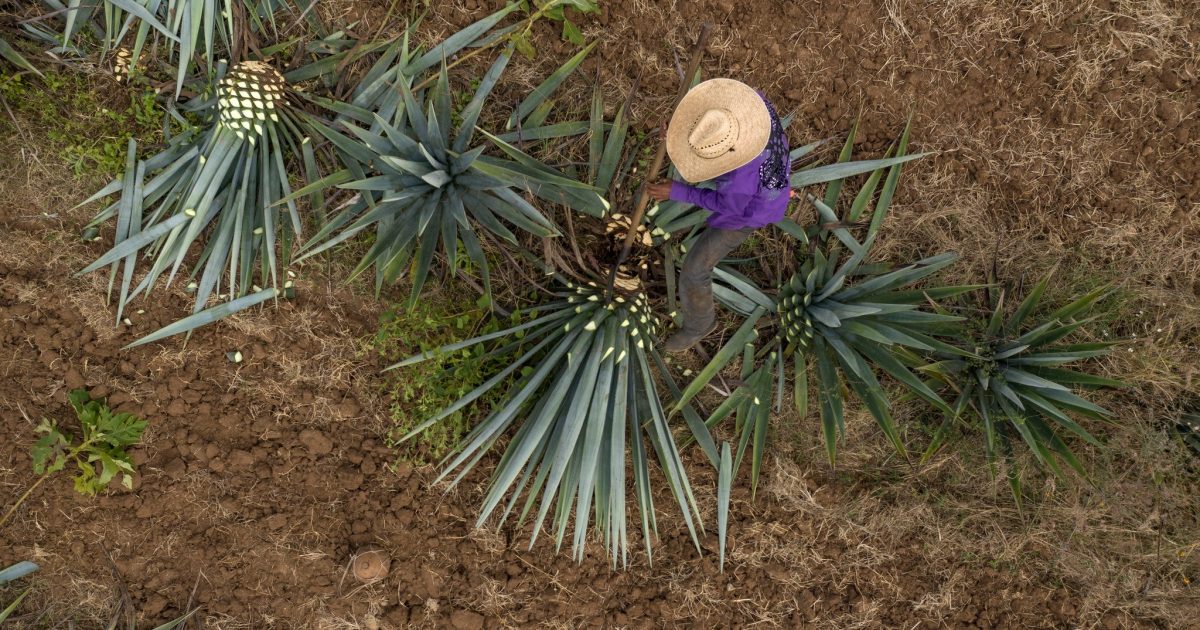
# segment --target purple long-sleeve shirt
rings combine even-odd
[[[693,204],[712,212],[707,222],[710,227],[731,230],[762,227],[783,220],[789,202],[790,188],[768,189],[761,185],[760,168],[769,155],[768,148],[750,162],[715,179],[716,186],[713,190],[699,188],[679,181],[672,181],[670,199]]]

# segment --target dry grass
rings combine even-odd
[[[766,496],[787,515],[742,526],[735,534],[732,557],[735,573],[747,567],[788,567],[776,583],[788,592],[799,592],[833,576],[836,588],[871,586],[877,601],[908,601],[919,618],[943,624],[969,604],[980,586],[969,576],[989,567],[1011,575],[1040,580],[1047,573],[1079,590],[1078,622],[1085,626],[1117,613],[1123,623],[1152,620],[1182,628],[1200,604],[1184,578],[1195,571],[1196,513],[1188,498],[1195,491],[1196,480],[1149,481],[1181,471],[1186,455],[1143,416],[1113,439],[1112,451],[1089,454],[1096,488],[1077,482],[1063,484],[1028,474],[1027,483],[1038,497],[1018,514],[1004,484],[988,476],[980,454],[956,448],[902,479],[881,479],[879,462],[888,449],[865,422],[853,422],[839,461],[838,476],[842,483],[826,486],[822,447],[807,435],[797,441],[797,452],[775,460],[767,475]],[[917,565],[942,576],[941,582],[922,589],[918,597],[906,586],[907,572]],[[868,605],[850,618],[826,620],[835,627],[871,620],[872,610]],[[811,487],[835,488],[834,495],[821,497]],[[1148,437],[1153,443],[1138,446],[1127,442]]]
[[[1077,626],[1154,624],[1185,629],[1200,615],[1200,596],[1184,582],[1200,575],[1200,530],[1195,498],[1200,487],[1182,452],[1160,429],[1185,397],[1197,393],[1195,367],[1200,361],[1200,311],[1192,292],[1200,280],[1200,213],[1179,201],[1176,182],[1155,167],[1173,155],[1131,156],[1123,148],[1157,142],[1139,135],[1137,121],[1159,117],[1163,100],[1184,106],[1175,124],[1195,117],[1184,90],[1146,87],[1138,75],[1173,67],[1196,76],[1200,62],[1187,28],[1196,24],[1193,6],[1163,1],[946,1],[937,6],[939,36],[929,34],[929,11],[913,0],[885,0],[867,37],[851,45],[842,33],[801,20],[782,37],[786,67],[761,83],[772,94],[797,92],[793,102],[801,108],[827,102],[832,72],[847,74],[843,120],[853,115],[863,95],[881,91],[896,98],[866,101],[864,119],[896,121],[915,108],[920,147],[941,153],[909,169],[879,252],[894,260],[951,249],[963,255],[948,280],[979,280],[995,266],[1006,282],[1033,279],[1058,264],[1061,297],[1091,282],[1116,281],[1121,293],[1105,315],[1104,330],[1130,342],[1099,368],[1138,386],[1105,397],[1119,421],[1105,430],[1109,449],[1085,451],[1094,484],[1059,482],[1026,472],[1032,500],[1018,513],[1003,481],[991,478],[969,436],[916,470],[898,465],[865,413],[853,412],[836,473],[829,471],[812,420],[779,419],[780,433],[756,504],[737,498],[735,512],[755,515],[732,531],[728,589],[687,564],[638,570],[678,592],[675,618],[730,618],[787,628],[797,616],[820,627],[852,628],[884,623],[880,602],[906,602],[914,620],[952,626],[994,574],[996,583],[1063,583],[1075,594]],[[339,292],[327,284],[311,300],[288,307],[286,322],[270,310],[231,318],[231,330],[266,343],[304,343],[306,352],[271,355],[279,378],[235,381],[232,386],[257,388],[263,400],[293,399],[298,391],[346,388],[374,369],[354,353],[348,329],[322,329],[317,313],[340,305]],[[18,232],[0,248],[0,262],[8,264],[35,254],[65,273],[88,262],[80,248],[63,245],[90,210],[59,214],[88,189],[39,153],[35,143],[25,144],[3,164],[1,214],[45,227]],[[1069,44],[1030,51],[1010,67],[1012,73],[1050,69],[1029,79],[1027,90],[1052,84],[1046,102],[1057,111],[1022,112],[1006,117],[944,107],[945,87],[970,70],[986,73],[987,49],[1033,32],[1071,32]],[[604,46],[630,52],[630,63],[647,68],[648,97],[635,101],[634,120],[648,120],[665,109],[675,77],[670,41],[681,55],[694,25],[673,18],[682,3],[634,0],[635,14],[648,23],[670,25],[647,37],[631,21],[584,28]],[[48,575],[64,602],[52,615],[103,624],[114,609],[115,591],[106,574],[61,562],[63,574]],[[477,589],[411,612],[414,625],[434,626],[439,606],[462,605],[502,619],[538,603],[539,587],[511,588],[488,576]],[[344,418],[328,395],[290,405],[291,418],[303,424],[382,423],[379,400],[360,399],[362,413]],[[68,297],[100,337],[117,334],[102,299],[103,278],[94,276],[67,284]],[[312,623],[321,628],[388,628],[380,617],[382,593],[362,589],[366,609],[360,615],[332,615],[314,602]],[[715,35],[708,64],[730,74],[760,72],[753,63],[739,68],[735,49],[747,43],[727,19]],[[326,18],[359,21],[362,33],[385,29],[386,2],[361,12],[364,3],[344,0],[320,4]],[[820,614],[803,595],[852,588],[876,593],[846,614]],[[303,523],[263,553],[296,556],[324,534]],[[509,72],[513,94],[544,77],[553,54],[533,63],[514,64]],[[465,19],[460,8],[449,7],[427,19],[426,44]],[[735,580],[756,570],[767,572],[774,595],[746,594]],[[473,533],[468,541],[501,562],[507,547],[498,533]],[[870,49],[879,69],[855,74],[839,58]],[[208,628],[256,627],[258,622],[208,615]],[[154,371],[182,364],[187,354],[180,349],[154,358]],[[443,499],[469,506],[479,489],[471,486]],[[934,89],[919,94],[909,72],[926,73]],[[605,83],[607,101],[618,103],[627,85]],[[205,472],[187,480],[198,488],[219,483]],[[562,578],[551,569],[530,580],[544,586]],[[909,572],[938,580],[914,590]],[[6,488],[25,473],[0,469]],[[205,498],[203,508],[221,514],[221,502]],[[874,150],[888,137],[881,132],[867,141]],[[46,287],[22,287],[30,301]],[[313,277],[338,277],[337,269],[324,268]],[[827,130],[801,121],[805,133]]]

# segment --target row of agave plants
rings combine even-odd
[[[724,260],[716,270],[716,296],[741,321],[701,371],[684,377],[655,348],[672,319],[677,264],[707,216],[703,210],[674,201],[656,205],[636,227],[620,209],[638,183],[632,179],[640,145],[632,139],[626,104],[608,108],[598,82],[585,120],[559,120],[556,95],[596,44],[584,47],[508,111],[488,106],[489,97],[516,53],[530,53],[530,25],[597,8],[587,0],[514,3],[425,49],[413,44],[419,19],[390,41],[358,41],[343,30],[328,33],[304,0],[105,0],[85,11],[78,1],[43,0],[57,12],[53,19],[35,22],[33,34],[52,44],[57,55],[85,54],[88,43],[125,62],[123,71],[165,74],[170,116],[186,122],[185,131],[143,156],[131,141],[125,172],[84,203],[115,197],[84,230],[90,240],[114,224],[113,247],[79,273],[108,271],[118,319],[135,297],[184,281],[193,295],[193,314],[130,344],[137,345],[184,333],[238,311],[294,293],[287,267],[363,235],[373,235],[353,275],[373,270],[378,288],[404,280],[418,300],[432,272],[452,273],[464,260],[491,299],[490,255],[502,250],[545,276],[548,288],[512,314],[511,327],[405,358],[387,369],[438,359],[481,343],[503,368],[441,413],[427,419],[409,437],[488,396],[482,418],[446,460],[442,477],[457,485],[478,465],[494,465],[477,524],[533,523],[531,546],[542,532],[561,548],[569,535],[574,557],[582,559],[593,528],[614,564],[627,565],[634,544],[627,527],[639,523],[647,556],[657,530],[652,467],[663,482],[698,550],[706,529],[683,449],[693,445],[716,471],[717,539],[724,564],[731,488],[739,470],[757,487],[773,418],[808,418],[811,394],[832,464],[844,429],[847,397],[864,406],[899,454],[909,458],[891,403],[900,397],[924,402],[938,420],[922,460],[967,431],[978,435],[994,474],[1003,467],[1019,505],[1021,445],[1044,469],[1085,471],[1068,442],[1100,443],[1077,419],[1108,421],[1110,413],[1079,395],[1079,390],[1120,385],[1064,366],[1102,355],[1111,343],[1084,341],[1089,309],[1107,290],[1099,288],[1056,309],[1041,304],[1050,275],[1019,297],[998,284],[941,286],[935,277],[956,259],[951,252],[897,266],[871,257],[910,154],[908,128],[882,159],[853,160],[854,130],[834,161],[821,162],[822,142],[807,144],[792,151],[798,216],[816,216],[809,226],[792,217],[774,227],[783,245],[758,258]],[[570,234],[574,244],[593,249],[590,260],[612,260],[614,237],[638,230],[635,259],[607,283],[608,273],[567,254],[553,268],[530,250]],[[470,98],[457,98],[451,84],[455,68],[470,58],[493,61],[472,83]],[[729,376],[733,390],[706,410],[704,392],[719,374]],[[600,239],[574,239],[573,220]],[[552,166],[543,156],[569,154],[566,167]],[[479,128],[483,120],[501,121],[490,131]]]

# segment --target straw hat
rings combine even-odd
[[[679,174],[686,180],[693,183],[711,179],[745,165],[757,157],[766,148],[771,132],[770,114],[762,98],[754,89],[739,81],[723,78],[715,78],[696,85],[683,98],[674,113],[668,126],[666,140],[667,151]]]

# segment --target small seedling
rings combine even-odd
[[[147,422],[129,413],[115,413],[102,401],[92,400],[86,390],[80,389],[69,393],[69,401],[79,420],[81,431],[81,442],[75,445],[73,436],[63,433],[55,422],[44,419],[37,429],[44,434],[34,446],[31,452],[34,472],[40,476],[0,520],[0,526],[4,525],[37,487],[54,473],[63,470],[69,462],[74,462],[80,471],[74,478],[76,492],[86,495],[93,496],[107,488],[108,484],[119,476],[121,485],[131,489],[134,464],[125,450],[138,442],[146,426]]]

